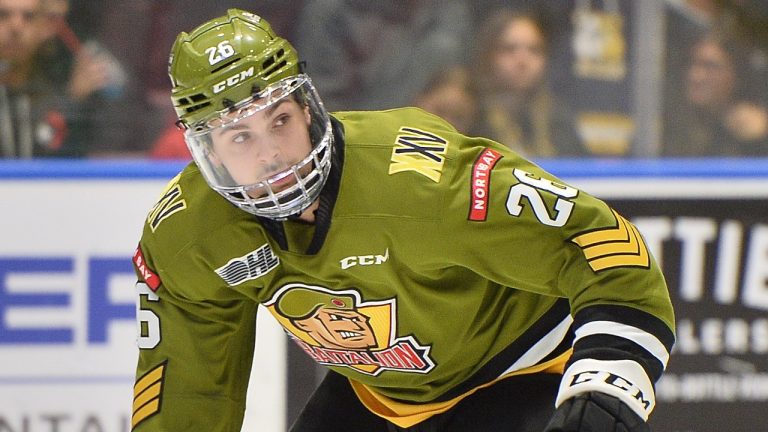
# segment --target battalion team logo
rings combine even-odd
[[[430,346],[423,346],[412,336],[396,337],[396,299],[364,302],[356,290],[333,291],[325,288],[300,284],[290,284],[280,289],[265,305],[298,345],[311,357],[320,364],[331,366],[349,367],[359,372],[375,376],[386,370],[404,372],[427,373],[435,366],[429,355]]]

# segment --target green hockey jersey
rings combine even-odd
[[[653,382],[661,376],[673,343],[673,313],[663,276],[636,228],[602,201],[563,182],[502,145],[486,139],[463,136],[444,121],[414,107],[387,111],[334,113],[336,164],[323,192],[324,210],[314,225],[295,220],[265,221],[240,210],[209,188],[193,163],[169,183],[148,215],[134,262],[139,280],[139,356],[132,422],[137,431],[240,431],[253,352],[257,304],[264,305],[310,358],[348,377],[362,401],[374,411],[406,427],[430,415],[418,407],[447,407],[474,389],[511,374],[535,372],[554,365],[592,359],[634,362],[647,376],[639,380]],[[647,387],[630,395],[652,410]]]

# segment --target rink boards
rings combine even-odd
[[[134,277],[130,262],[144,218],[165,183],[183,166],[179,163],[73,161],[13,163],[0,161],[0,201],[1,205],[0,244],[0,431],[128,431],[136,355],[134,315]],[[665,378],[657,386],[659,405],[652,419],[655,430],[686,431],[761,430],[765,423],[764,407],[768,397],[768,175],[768,160],[709,160],[686,161],[550,160],[540,164],[572,185],[604,199],[637,224],[664,270],[676,308],[678,343]],[[245,431],[282,431],[286,429],[286,394],[297,394],[296,389],[288,388],[285,346],[284,334],[269,319],[260,322],[258,351],[271,354],[258,356],[252,384],[262,390],[250,394]]]

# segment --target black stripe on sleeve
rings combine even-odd
[[[605,334],[594,334],[583,337],[574,343],[574,353],[568,365],[580,359],[589,358],[601,360],[620,360],[627,359],[635,361],[641,365],[653,382],[657,381],[663,373],[664,365],[652,354],[643,347],[635,342],[619,335]],[[573,326],[575,330],[589,322],[600,321],[609,321],[634,327],[644,331],[656,337],[663,345],[667,353],[671,352],[675,337],[671,329],[655,316],[627,306],[609,305],[596,305],[584,309],[577,313]]]

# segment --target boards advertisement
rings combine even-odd
[[[129,428],[136,356],[135,277],[130,262],[144,219],[167,181],[182,167],[177,164],[74,162],[0,163],[0,363],[0,432],[127,432]],[[541,164],[568,183],[605,200],[638,227],[665,274],[676,310],[677,342],[666,373],[657,386],[657,407],[651,418],[652,429],[667,432],[764,431],[768,399],[768,160],[752,161],[689,161],[640,163],[629,161],[552,161]],[[288,429],[287,397],[309,393],[316,383],[288,359],[285,334],[265,312],[259,316],[256,360],[249,395],[244,431],[280,432]]]
[[[144,219],[168,180],[175,174],[175,165],[152,170],[148,165],[119,165],[78,162],[63,165],[49,162],[14,166],[0,164],[0,335],[0,432],[129,432],[138,349],[136,345],[136,279],[131,260],[140,236]],[[258,350],[270,355],[258,355],[253,367],[251,385],[261,390],[249,392],[246,432],[285,430],[284,408],[284,398],[273,396],[285,393],[285,336],[264,310],[259,319]]]

